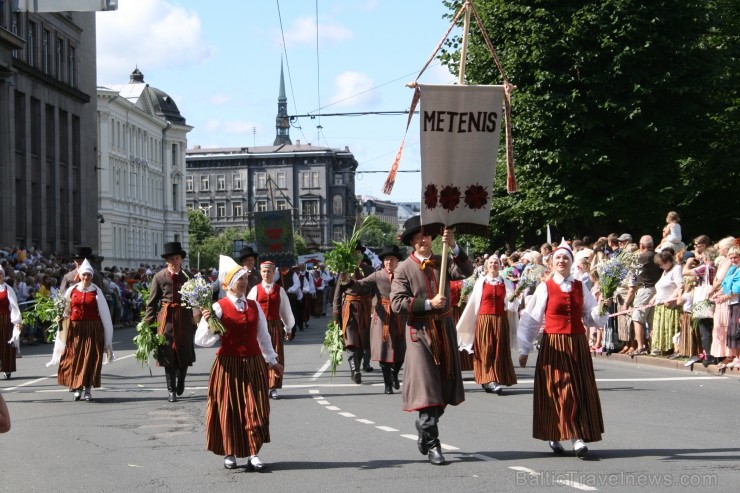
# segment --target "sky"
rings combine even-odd
[[[441,1],[417,0],[119,0],[117,11],[97,13],[97,81],[100,86],[127,83],[135,66],[144,74],[144,82],[171,95],[192,130],[188,135],[188,148],[231,147],[273,145],[281,62],[284,70],[289,115],[393,111],[409,110],[413,91],[404,85],[414,80],[451,25]],[[420,170],[418,118],[413,118],[392,195],[383,195],[382,187],[404,135],[407,115],[299,117],[290,130],[291,141],[342,149],[347,146],[357,159],[356,193],[396,202],[419,202],[421,194]],[[427,84],[452,84],[457,77],[435,59],[418,81]]]

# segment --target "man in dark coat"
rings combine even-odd
[[[238,262],[247,270],[247,293],[251,292],[253,287],[261,283],[262,280],[259,269],[257,266],[258,253],[249,246],[247,246],[240,251]]]
[[[432,241],[438,234],[422,227],[420,217],[414,216],[406,221],[401,239],[402,243],[413,247],[414,252],[395,269],[390,296],[391,310],[406,318],[406,349],[403,394],[403,407],[405,411],[419,411],[416,425],[419,435],[417,444],[420,452],[434,465],[444,464],[445,460],[441,452],[438,429],[438,421],[447,405],[457,405],[464,401],[464,391],[459,359],[456,330],[451,307],[449,281],[465,278],[473,274],[473,266],[466,254],[455,243],[453,231],[445,228],[442,239],[450,248],[453,257],[447,268],[447,282],[439,287],[442,257],[432,254]]]
[[[181,304],[181,296],[179,292],[188,277],[182,270],[182,262],[186,255],[179,242],[165,243],[163,257],[167,263],[166,267],[153,276],[144,319],[146,323],[158,322],[157,332],[165,336],[166,344],[160,347],[156,355],[158,366],[164,367],[168,392],[168,402],[176,402],[178,396],[184,392],[185,379],[188,367],[195,361],[194,338],[196,327],[193,311]]]
[[[63,276],[59,288],[59,289],[63,294],[69,286],[76,284],[81,281],[78,272],[78,270],[81,264],[87,259],[92,265],[94,258],[93,253],[91,248],[86,246],[80,246],[75,249],[73,257],[75,268]],[[92,282],[104,292],[104,295],[107,291],[104,285],[102,276],[98,271],[94,271]]]

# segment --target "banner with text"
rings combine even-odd
[[[420,130],[422,183],[421,212],[422,224],[430,225],[434,223],[455,227],[459,233],[487,235],[502,116],[504,86],[420,85]]]

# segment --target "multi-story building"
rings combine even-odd
[[[0,197],[0,245],[34,246],[46,252],[70,255],[78,245],[96,246],[98,234],[98,179],[96,165],[96,128],[95,105],[91,103],[96,87],[95,12],[32,13],[11,11],[11,2],[0,0],[0,176],[3,182]]]
[[[389,224],[398,229],[399,225],[398,216],[399,212],[399,208],[395,203],[378,199],[375,197],[367,195],[357,197],[360,202],[362,210],[361,214],[363,217],[371,215],[376,217],[381,221]]]
[[[137,267],[142,263],[160,265],[163,243],[179,240],[187,251],[188,221],[184,190],[185,174],[185,153],[187,146],[187,134],[193,127],[187,125],[174,100],[166,93],[145,83],[143,74],[136,68],[131,74],[129,83],[98,88],[97,96],[99,153],[98,157],[100,242],[99,250],[104,259],[103,266]]]
[[[283,74],[281,69],[275,142],[270,146],[204,149],[197,146],[187,150],[185,188],[188,208],[200,210],[210,218],[214,229],[219,232],[229,228],[254,229],[254,213],[271,210],[293,210],[293,227],[306,241],[307,247],[318,250],[330,248],[333,240],[342,240],[352,232],[359,209],[354,193],[355,173],[358,163],[348,148],[343,150],[291,142],[290,137]]]

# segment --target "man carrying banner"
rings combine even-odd
[[[432,241],[438,234],[422,227],[420,216],[413,216],[406,221],[401,238],[401,243],[413,247],[413,253],[397,267],[391,287],[390,300],[392,311],[407,318],[406,327],[406,366],[403,389],[403,409],[409,412],[418,411],[416,426],[419,434],[417,444],[419,451],[428,457],[431,464],[440,465],[445,463],[439,443],[438,421],[447,405],[457,405],[464,401],[464,387],[460,369],[456,331],[449,300],[450,296],[449,282],[439,286],[442,260],[441,256],[432,254]],[[445,228],[442,239],[452,251],[453,261],[447,269],[446,275],[452,280],[465,278],[473,274],[473,266],[466,254],[456,245],[453,231]]]

